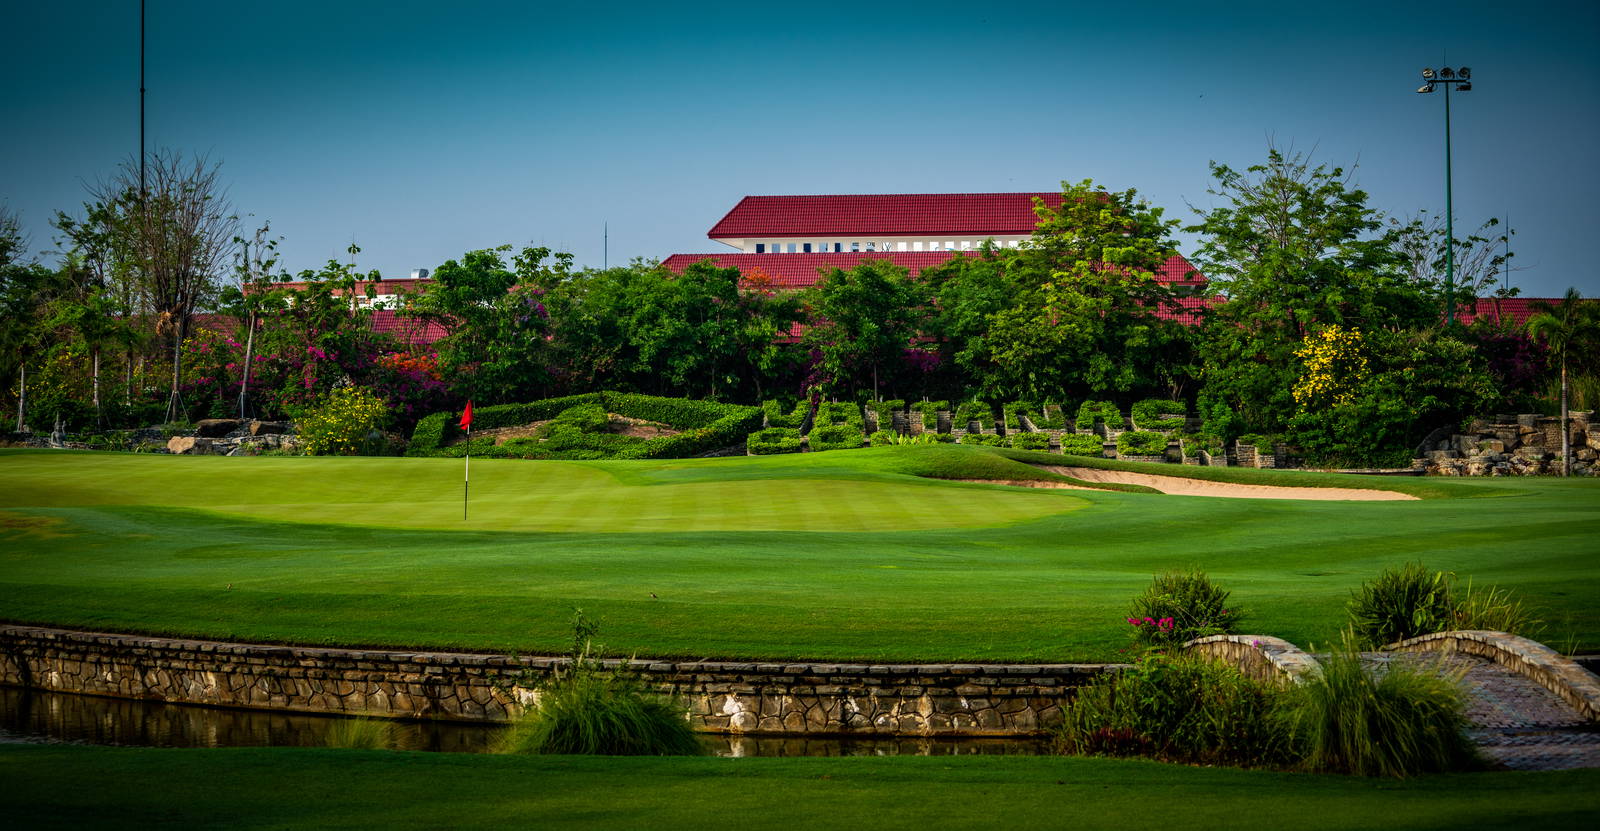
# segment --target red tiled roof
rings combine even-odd
[[[400,316],[396,311],[379,309],[371,312],[371,325],[374,332],[387,334],[399,341],[411,345],[429,345],[448,335],[448,330],[439,324],[409,317]]]
[[[1532,305],[1540,302],[1555,306],[1561,302],[1559,298],[1512,297],[1499,300],[1488,298],[1479,298],[1476,302],[1458,305],[1456,309],[1456,318],[1460,323],[1469,324],[1479,319],[1490,321],[1508,320],[1518,326],[1525,324],[1528,319],[1539,312]]]
[[[979,193],[779,196],[746,196],[707,233],[709,238],[792,237],[827,235],[878,235],[901,236],[932,235],[1008,235],[1033,233],[1038,221],[1033,209],[1033,197],[1041,197],[1051,208],[1061,205],[1061,193],[1040,192],[1036,193]]]
[[[849,268],[864,260],[887,260],[908,269],[913,278],[923,269],[943,263],[956,256],[977,257],[981,252],[975,250],[951,252],[885,252],[782,254],[674,254],[663,260],[662,267],[680,273],[692,263],[708,259],[721,268],[737,268],[746,275],[758,268],[771,277],[775,288],[798,289],[809,287],[821,279],[818,269]],[[1156,275],[1160,281],[1175,283],[1204,283],[1205,279],[1183,256],[1173,255]]]

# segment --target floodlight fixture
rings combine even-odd
[[[1450,113],[1450,94],[1452,85],[1460,92],[1471,91],[1471,68],[1463,66],[1456,71],[1449,67],[1441,67],[1437,72],[1432,68],[1424,68],[1421,74],[1426,82],[1415,90],[1421,95],[1433,92],[1435,86],[1443,85],[1445,94],[1446,218],[1446,284],[1445,289],[1446,307],[1445,314],[1447,325],[1453,325],[1455,321],[1454,308],[1454,253]]]

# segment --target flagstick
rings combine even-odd
[[[468,504],[468,498],[470,486],[470,437],[471,427],[469,422],[467,427],[464,475],[463,508],[463,520],[467,520]]]

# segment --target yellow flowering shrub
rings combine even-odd
[[[368,444],[368,437],[371,432],[381,428],[388,414],[387,404],[365,387],[350,386],[336,389],[321,399],[301,415],[297,422],[297,429],[306,452],[311,455],[359,455]]]
[[[1295,400],[1301,410],[1336,407],[1350,403],[1370,375],[1364,338],[1360,330],[1331,325],[1306,337],[1294,353],[1302,363],[1302,372],[1292,391]]]

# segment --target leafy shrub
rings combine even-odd
[[[1102,457],[1104,453],[1103,441],[1098,435],[1088,434],[1062,434],[1059,439],[1063,454],[1090,457]]]
[[[897,434],[889,430],[877,430],[866,437],[870,446],[887,446],[894,443]]]
[[[921,433],[904,435],[889,433],[885,434],[887,439],[882,443],[889,445],[924,445],[955,442],[954,435],[925,432]],[[868,439],[877,445],[876,437],[880,434],[876,433]]]
[[[863,441],[863,435],[859,427],[844,425],[828,425],[812,430],[808,438],[811,450],[818,451],[861,448]]]
[[[972,400],[959,405],[953,417],[953,424],[956,429],[966,429],[970,423],[975,421],[979,423],[981,429],[988,429],[993,427],[993,416],[991,404]]]
[[[1204,572],[1191,571],[1168,571],[1154,576],[1151,585],[1133,601],[1128,621],[1138,642],[1152,646],[1170,646],[1205,636],[1233,633],[1243,616],[1242,611],[1228,604],[1229,592],[1212,583]]]
[[[1187,411],[1186,405],[1181,401],[1158,399],[1145,399],[1134,404],[1131,413],[1135,423],[1140,430],[1170,430],[1181,429],[1186,424],[1183,416]],[[1174,418],[1162,418],[1161,414],[1174,414]]]
[[[950,407],[949,401],[916,402],[911,405],[911,411],[921,412],[924,429],[928,431],[936,431],[938,426],[937,415],[940,411],[948,411]]]
[[[352,386],[337,389],[300,414],[297,420],[297,430],[308,455],[356,455],[373,451],[370,436],[382,427],[389,414],[388,408],[384,401],[365,388]]]
[[[1403,776],[1474,768],[1480,764],[1476,750],[1464,732],[1467,724],[1458,678],[1426,665],[1391,664],[1379,674],[1364,666],[1356,645],[1347,638],[1342,648],[1333,651],[1321,661],[1321,672],[1288,693],[1287,722],[1308,769],[1366,776]]]
[[[1097,422],[1103,422],[1112,427],[1120,429],[1124,423],[1121,413],[1114,403],[1105,401],[1085,401],[1080,405],[1076,419],[1076,428],[1085,430],[1092,429]]]
[[[1047,450],[1050,443],[1049,435],[1045,433],[1030,432],[1024,433],[1019,432],[1007,437],[1009,446],[1019,449],[1036,450]]]
[[[1278,686],[1249,678],[1235,667],[1196,656],[1172,656],[1148,655],[1130,668],[1104,677],[1081,689],[1063,709],[1064,722],[1056,743],[1063,752],[1082,755],[1148,756],[1166,760],[1198,764],[1267,765],[1288,763],[1295,758],[1291,735],[1280,712],[1285,700]]]
[[[1006,441],[1005,437],[992,434],[976,433],[968,433],[960,437],[960,444],[991,446],[1001,447],[1006,446]]]
[[[769,455],[800,452],[802,440],[797,429],[784,427],[772,427],[749,434],[746,444],[748,452],[754,455]]]
[[[1164,455],[1169,442],[1166,435],[1161,433],[1142,431],[1128,431],[1120,434],[1117,439],[1118,453],[1124,455],[1151,456]]]
[[[795,403],[792,407],[785,409],[779,401],[771,400],[762,403],[762,408],[766,418],[767,425],[771,427],[779,427],[796,428],[800,427],[809,411],[810,407],[809,401],[801,400]]]
[[[1431,572],[1419,563],[1409,563],[1401,567],[1387,569],[1374,580],[1361,585],[1347,605],[1352,631],[1358,643],[1373,647],[1379,647],[1413,637],[1449,629],[1455,618],[1452,591],[1452,576],[1444,572]]]
[[[604,669],[593,642],[594,628],[579,612],[574,620],[575,644],[567,672],[555,671],[549,679],[539,684],[537,701],[502,739],[501,750],[509,753],[615,755],[699,755],[700,745],[689,725],[687,709],[681,702],[652,690],[625,664],[612,672]]]

